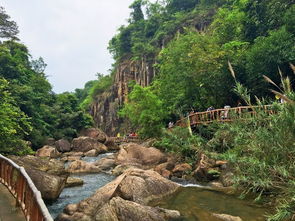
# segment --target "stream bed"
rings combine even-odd
[[[221,219],[214,218],[213,213],[220,214],[226,214],[234,216],[239,216],[244,221],[266,221],[265,214],[267,213],[267,209],[256,205],[250,200],[242,200],[235,196],[231,195],[201,186],[195,185],[188,185],[186,186],[182,186],[179,191],[159,202],[153,202],[150,206],[157,206],[168,209],[177,210],[184,216],[179,221],[218,221]],[[71,176],[80,178],[84,180],[84,186],[65,188],[58,199],[54,202],[46,205],[53,218],[56,218],[68,204],[77,203],[93,194],[96,190],[115,179],[116,177],[109,174],[101,173],[94,174],[76,174]],[[88,162],[93,162],[110,155],[109,153],[107,154],[102,154],[97,157],[85,157],[81,159]]]
[[[267,212],[267,209],[254,204],[252,200],[244,200],[240,199],[236,196],[225,194],[225,193],[198,186],[189,186],[187,187],[181,187],[180,190],[171,196],[168,197],[159,202],[153,203],[152,206],[157,206],[168,209],[177,210],[181,213],[183,217],[179,221],[219,221],[221,220],[216,218],[211,214],[226,214],[234,216],[238,216],[244,221],[264,221],[266,220],[265,216]]]
[[[54,219],[63,211],[64,207],[68,205],[68,204],[77,203],[86,198],[87,198],[93,194],[96,190],[115,179],[115,177],[111,175],[103,173],[95,173],[91,174],[75,174],[70,176],[75,177],[82,179],[83,179],[84,183],[83,186],[64,188],[58,199],[54,202],[49,204],[48,202],[47,207],[51,215]],[[107,153],[109,154],[101,154],[97,157],[86,157],[82,158],[83,161],[90,162],[94,162],[102,158],[109,156],[111,154]],[[67,167],[67,163],[65,166]]]

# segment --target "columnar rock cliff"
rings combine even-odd
[[[91,105],[91,114],[94,118],[96,126],[107,132],[110,135],[115,135],[119,129],[120,125],[123,121],[118,117],[117,112],[121,105],[122,106],[127,99],[127,96],[129,92],[129,88],[128,86],[131,81],[134,81],[138,84],[142,86],[148,86],[151,82],[154,76],[155,76],[154,61],[148,61],[143,58],[141,60],[133,61],[127,59],[123,61],[118,65],[114,79],[114,83],[110,90],[104,93],[96,98],[96,102]]]
[[[135,61],[129,58],[122,59],[117,66],[114,78],[114,83],[108,91],[97,97],[95,102],[91,106],[91,115],[93,116],[96,126],[105,131],[109,135],[115,135],[123,124],[123,120],[119,118],[117,112],[127,99],[130,88],[128,86],[130,81],[134,81],[138,84],[145,87],[149,85],[156,74],[156,71],[154,67],[156,56],[147,57],[143,57]],[[212,20],[215,10],[211,9],[207,13],[203,14],[188,16],[181,25],[172,30],[170,34],[164,37],[158,45],[159,48],[164,48],[174,36],[180,33],[183,33],[186,27],[189,27],[197,32],[205,32]]]

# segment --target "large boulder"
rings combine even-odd
[[[167,161],[167,157],[159,150],[153,147],[151,147],[147,148],[137,144],[133,143],[128,143],[120,146],[120,150],[116,158],[116,163],[117,165],[122,164],[133,164],[131,165],[139,164],[145,166],[146,168],[150,168],[156,165]]]
[[[49,146],[47,145],[37,150],[35,155],[39,157],[45,157],[56,158],[62,155],[57,151],[55,147]]]
[[[107,147],[103,144],[99,142],[95,139],[90,137],[80,137],[73,139],[72,144],[72,150],[78,152],[87,152],[93,149],[95,149],[100,153],[106,152],[107,151]]]
[[[56,221],[89,221],[95,221],[102,220],[103,215],[109,214],[111,218],[104,220],[137,220],[132,218],[134,217],[139,218],[131,211],[138,211],[141,215],[140,220],[150,220],[151,214],[157,213],[149,207],[143,207],[153,200],[158,200],[177,191],[180,186],[177,184],[164,178],[156,172],[150,170],[130,169],[103,187],[99,189],[90,197],[82,201],[76,205],[71,204],[64,209],[64,212],[57,217]],[[175,211],[170,213],[166,210],[167,218],[178,215]],[[131,219],[128,219],[128,214],[130,214]],[[163,217],[159,211],[159,217]],[[131,202],[122,202],[125,201],[133,201]],[[144,205],[141,207],[137,204]]]
[[[36,187],[41,193],[43,199],[52,201],[57,199],[65,186],[66,181],[66,177],[62,177],[54,175],[38,170],[30,168],[26,168],[26,171],[32,180]]]
[[[67,168],[67,172],[72,173],[97,173],[101,172],[101,169],[93,163],[91,163],[79,160],[77,160],[72,162],[71,163]]]
[[[107,139],[108,138],[106,134],[101,130],[97,128],[89,128],[85,129],[80,132],[80,136],[84,136],[93,138],[99,142],[102,143],[104,143]]]
[[[64,163],[61,162],[61,161],[54,159],[45,158],[41,158],[36,156],[29,155],[27,156],[21,156],[23,157],[15,156],[10,156],[10,160],[11,159],[17,164],[20,166],[24,167],[25,169],[30,168],[43,171],[44,172],[54,175],[61,176],[67,176],[68,174],[65,170]]]
[[[106,221],[104,220],[113,221],[140,221],[138,220],[145,221],[163,221],[168,220],[175,219],[180,217],[180,212],[173,210],[169,210],[157,207],[157,208],[146,206],[120,198],[121,197],[115,197],[110,200],[110,202],[106,204],[101,208],[100,208],[95,217],[95,221]]]
[[[56,149],[60,152],[62,152],[62,153],[71,151],[71,145],[69,141],[65,139],[61,139],[57,141],[56,140],[55,145]]]
[[[26,156],[22,157],[13,156],[9,157],[18,165],[24,167],[26,171],[38,189],[41,193],[42,197],[47,200],[54,200],[58,198],[65,185],[66,180],[68,176],[68,174],[65,170],[63,163],[59,161],[54,159],[42,158],[34,156]]]

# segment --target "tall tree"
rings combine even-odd
[[[0,38],[13,39],[18,39],[17,36],[17,35],[19,32],[17,24],[14,21],[10,20],[10,16],[7,14],[6,13],[4,8],[0,6]]]

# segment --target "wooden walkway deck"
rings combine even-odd
[[[24,215],[20,207],[15,207],[16,203],[16,201],[14,197],[13,197],[5,186],[0,183],[0,221],[24,221],[26,220]]]
[[[203,125],[209,124],[215,122],[231,122],[238,119],[244,119],[251,118],[256,116],[258,111],[263,111],[266,115],[270,115],[275,113],[275,112],[272,105],[265,105],[263,106],[244,106],[236,107],[232,108],[216,109],[210,111],[198,112],[190,114],[188,117],[178,120],[175,125],[178,126],[184,127],[188,125],[188,119],[189,121],[190,126]]]

